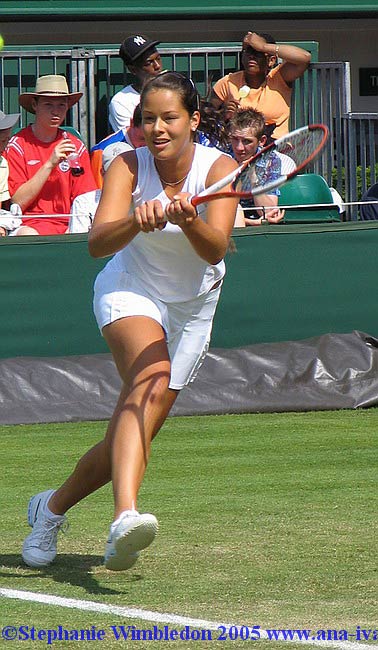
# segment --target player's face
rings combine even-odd
[[[38,98],[38,100],[33,102],[33,104],[38,122],[45,127],[55,128],[60,126],[65,119],[68,108],[68,103],[66,98],[62,97],[46,97],[42,96]]]
[[[251,128],[246,128],[245,129],[235,130],[231,131],[230,138],[232,148],[235,158],[239,164],[247,159],[255,154],[259,143],[258,139]]]
[[[192,142],[193,134],[199,123],[199,114],[197,110],[191,117],[183,105],[180,93],[167,89],[151,89],[145,97],[142,110],[144,136],[146,144],[155,158],[160,160],[176,158],[180,156]]]
[[[8,129],[4,129],[0,130],[0,154],[2,154],[6,147],[10,138],[12,129],[10,128]]]

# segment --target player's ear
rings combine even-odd
[[[273,55],[268,55],[267,60],[267,65],[270,70],[278,64],[278,60],[276,55],[275,54]]]
[[[193,111],[195,112],[191,115],[190,120],[191,129],[192,131],[196,131],[200,123],[200,112],[198,111]]]
[[[264,147],[267,141],[267,137],[266,135],[262,135],[259,141],[259,145],[263,147]]]

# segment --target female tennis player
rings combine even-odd
[[[225,270],[224,259],[233,226],[238,202],[237,197],[214,200],[195,208],[188,199],[230,173],[238,165],[232,158],[215,149],[194,143],[194,136],[200,121],[198,94],[191,80],[178,73],[166,72],[148,82],[140,95],[146,146],[117,156],[106,174],[102,196],[89,237],[89,251],[95,258],[114,255],[97,277],[94,289],[94,309],[99,327],[111,351],[123,384],[119,398],[104,439],[84,455],[67,481],[58,490],[47,490],[31,498],[28,513],[28,521],[33,530],[23,544],[23,559],[28,566],[43,567],[51,563],[56,555],[57,533],[66,520],[65,512],[79,501],[112,479],[114,495],[114,517],[105,551],[105,567],[115,571],[128,569],[135,564],[140,551],[152,542],[158,530],[158,522],[154,515],[138,513],[137,499],[150,454],[151,441],[163,424],[181,389],[194,379],[208,348],[213,319]]]

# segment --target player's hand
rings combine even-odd
[[[165,212],[167,220],[171,223],[181,227],[189,225],[199,216],[196,209],[189,200],[190,194],[186,193],[181,193],[174,196],[171,202],[166,207]]]
[[[158,200],[152,200],[146,202],[135,208],[134,213],[134,218],[142,232],[151,232],[156,229],[161,230],[165,227],[167,220],[161,202]]]

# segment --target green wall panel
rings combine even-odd
[[[357,329],[378,337],[378,302],[376,296],[378,269],[378,222],[356,223],[265,227],[234,231],[233,238],[237,251],[227,256],[227,273],[214,325],[212,346],[228,348],[263,342],[298,340],[327,333],[346,333]],[[92,310],[92,290],[94,278],[107,260],[95,260],[89,257],[85,235],[72,235],[63,237],[25,237],[0,239],[0,299],[2,317],[0,321],[0,358],[20,356],[60,356],[106,352],[107,348],[97,329]]]
[[[378,242],[378,224],[354,223],[297,226],[291,225],[261,228],[250,228],[234,236],[237,252],[229,256],[223,294],[218,310],[213,345],[220,347],[237,347],[254,343],[298,340],[327,333],[344,333],[359,330],[378,336],[378,303],[376,295],[376,288],[378,273],[378,257],[376,253]]]

